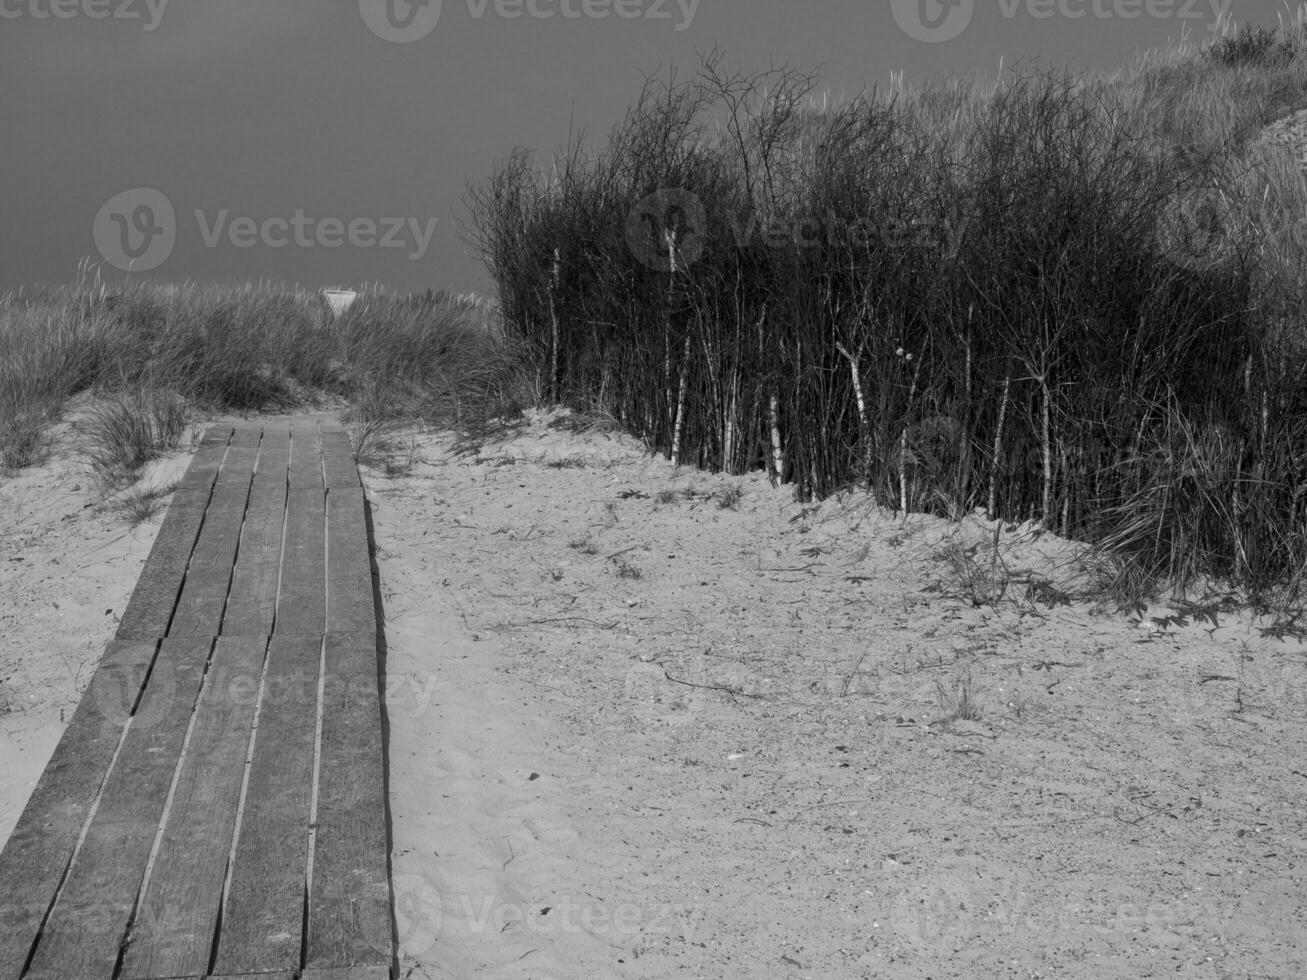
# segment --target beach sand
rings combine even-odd
[[[386,626],[386,700],[396,916],[403,977],[878,977],[1295,977],[1307,970],[1307,643],[1265,636],[1246,612],[1155,623],[1173,611],[1158,605],[1138,620],[1084,601],[1046,603],[1085,577],[1076,546],[1026,527],[998,529],[1008,591],[996,607],[975,604],[940,556],[987,552],[993,524],[890,514],[856,493],[806,506],[765,479],[676,470],[626,437],[550,412],[477,447],[419,428],[392,432],[386,465],[365,466]],[[97,498],[67,430],[51,462],[0,481],[0,839],[10,831],[108,640],[148,552],[160,516],[133,529]],[[180,472],[188,457],[177,453],[148,478]]]

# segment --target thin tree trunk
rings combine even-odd
[[[553,261],[549,294],[549,305],[551,321],[551,353],[550,398],[553,403],[558,403],[559,397],[558,358],[559,358],[560,332],[555,299],[555,295],[559,286],[561,270],[560,248],[555,248],[553,254]]]
[[[700,441],[700,464],[707,469],[713,465],[712,453],[716,450],[720,470],[725,470],[725,446],[729,424],[726,419],[726,399],[722,389],[721,372],[723,365],[720,349],[715,350],[710,340],[710,333],[705,324],[707,318],[697,308],[693,326],[697,333],[703,356],[703,363],[708,379],[708,402],[712,407],[712,418],[704,421],[711,422],[711,428]]]
[[[1041,500],[1041,508],[1042,520],[1046,528],[1052,530],[1052,450],[1050,436],[1051,410],[1050,395],[1045,378],[1041,376],[1040,381],[1042,396],[1041,433],[1043,472],[1043,482]]]
[[[840,343],[836,342],[835,346],[839,353],[847,359],[850,366],[852,383],[856,399],[860,428],[860,440],[862,444],[862,467],[864,480],[870,480],[870,457],[872,450],[871,435],[864,394],[860,379],[860,374],[856,358]]]
[[[899,459],[899,508],[906,518],[908,504],[907,495],[906,461],[907,445],[907,433],[905,428],[901,435]]]
[[[963,416],[958,451],[958,469],[955,491],[959,512],[965,512],[969,500],[971,459],[971,427],[973,398],[972,361],[973,357],[971,319],[974,312],[974,304],[968,311],[968,322],[965,340],[965,364]]]
[[[906,518],[908,509],[907,474],[908,433],[908,427],[905,423],[900,438],[899,469],[900,509]],[[918,359],[910,389],[907,410],[908,417],[911,417],[912,407],[921,369],[922,359]]]
[[[724,428],[723,457],[722,467],[724,472],[731,474],[735,473],[734,464],[734,445],[736,428],[735,423],[737,411],[739,376],[738,368],[733,367],[731,376]]]
[[[994,519],[996,507],[998,470],[1001,458],[1003,433],[1009,400],[1011,378],[1010,371],[1005,377],[1000,407],[993,444],[993,457],[988,492],[987,514],[990,519]]]
[[[1060,533],[1064,536],[1068,536],[1069,524],[1069,517],[1073,485],[1071,481],[1065,448],[1060,449],[1061,468],[1063,475],[1064,491],[1061,512],[1061,526]]]
[[[779,426],[779,402],[778,395],[773,390],[769,398],[769,423],[771,440],[773,475],[773,486],[780,486],[784,481],[785,463]]]
[[[683,430],[685,405],[689,366],[691,340],[688,334],[684,344],[683,359],[679,379],[679,386],[673,436],[671,460],[673,467],[678,467],[680,463],[682,434]]]
[[[664,325],[664,383],[666,411],[670,414],[673,401],[673,394],[671,388],[671,354],[670,339],[675,276],[677,271],[675,237],[674,230],[665,230],[664,235],[669,257],[669,274]]]

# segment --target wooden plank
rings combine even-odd
[[[285,536],[275,628],[276,634],[319,635],[324,631],[326,599],[325,571],[325,490],[301,490],[291,489],[288,493]]]
[[[243,488],[221,492],[215,491],[207,509],[202,530],[191,558],[175,614],[167,632],[172,636],[213,636],[219,632],[244,519],[249,483],[248,479]]]
[[[266,636],[272,632],[276,608],[287,492],[283,475],[280,486],[254,484],[240,537],[240,544],[231,583],[227,608],[222,621],[222,635],[253,635]]]
[[[261,430],[259,426],[240,425],[235,428],[214,487],[215,493],[247,490],[252,479],[259,452]]]
[[[210,490],[218,473],[233,431],[232,426],[220,425],[210,427],[205,433],[196,452],[178,485],[179,489]]]
[[[323,969],[308,968],[302,974],[300,980],[389,980],[391,973],[390,967],[373,965]]]
[[[16,980],[29,955],[41,925],[72,858],[76,844],[121,739],[123,728],[137,701],[159,644],[111,641],[52,756],[0,856],[0,980]]]
[[[310,967],[339,967],[390,963],[393,957],[390,883],[387,868],[388,844],[376,634],[327,635],[325,642],[322,720],[312,888],[310,895],[306,965]]]
[[[327,631],[351,633],[375,632],[376,620],[364,493],[362,489],[335,489],[327,492]]]
[[[255,491],[275,489],[286,490],[288,481],[290,450],[290,427],[286,425],[269,424],[264,428],[254,480]]]
[[[156,639],[166,634],[180,593],[190,558],[200,532],[210,497],[210,490],[188,489],[175,492],[132,595],[121,617],[116,634],[118,640]]]
[[[147,886],[135,916],[131,940],[119,976],[124,980],[149,980],[156,977],[201,976],[207,970],[217,929],[224,881],[235,826],[266,643],[263,637],[218,638],[165,826]]]
[[[296,969],[300,966],[317,706],[321,637],[275,637],[271,639],[244,808],[218,947],[215,974]]]
[[[361,487],[361,483],[349,437],[342,428],[323,428],[321,435],[325,486],[329,489],[349,489]]]
[[[300,424],[291,427],[291,454],[288,479],[290,489],[314,489],[323,487],[321,435],[316,424]]]
[[[140,888],[204,672],[211,640],[165,639],[160,650],[95,813],[46,924],[26,978],[30,980],[112,980],[128,922]]]

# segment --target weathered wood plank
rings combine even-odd
[[[210,497],[209,489],[188,489],[175,492],[132,595],[121,617],[116,634],[118,640],[155,639],[165,635],[180,593],[187,568],[201,528]]]
[[[289,472],[289,489],[312,489],[323,488],[321,435],[316,423],[301,423],[293,426],[291,430],[291,454]]]
[[[248,478],[243,487],[222,492],[215,490],[206,512],[203,527],[191,558],[175,613],[168,631],[169,636],[213,636],[219,632],[242,528],[249,485]]]
[[[178,489],[203,490],[210,490],[218,473],[233,431],[233,427],[226,425],[211,426],[205,433],[201,440],[197,451],[178,485]]]
[[[222,622],[222,635],[253,635],[266,636],[272,632],[276,609],[287,492],[283,475],[281,484],[262,486],[256,483],[252,491],[240,537],[240,545],[232,578],[227,607]]]
[[[279,634],[318,635],[324,631],[326,602],[325,565],[325,490],[292,490],[288,492],[285,536],[280,585],[276,614],[275,632]]]
[[[150,980],[157,977],[201,976],[207,969],[217,928],[223,887],[234,829],[266,645],[264,637],[218,638],[156,858],[133,925],[131,942],[120,975],[121,980]]]
[[[27,976],[28,980],[111,980],[128,923],[142,881],[209,654],[211,640],[165,639],[122,743],[121,750],[106,782],[104,792],[47,922]]]
[[[135,706],[156,653],[157,642],[144,643],[111,641],[50,761],[41,776],[0,857],[0,980],[17,980],[73,854],[79,836],[119,744],[126,721]]]
[[[323,700],[313,876],[310,898],[306,965],[312,967],[338,967],[390,963],[393,957],[390,883],[387,868],[388,846],[376,636],[371,634],[327,635],[325,642]]]
[[[254,487],[256,491],[275,489],[285,490],[288,482],[290,450],[290,428],[287,424],[265,424],[254,480]]]
[[[376,631],[376,620],[364,495],[363,489],[337,489],[328,491],[327,502],[327,632],[362,633]]]
[[[300,980],[389,980],[391,974],[389,966],[358,966],[342,968],[330,968],[322,969],[308,968],[302,974]]]
[[[274,636],[270,641],[262,699],[257,720],[254,751],[214,973],[219,974],[296,969],[300,963],[307,862],[321,638]]]
[[[202,976],[220,922],[216,976],[291,980],[307,942],[310,979],[388,978],[393,957],[375,623],[363,494],[344,430],[315,422],[211,428],[174,499],[112,645],[84,698],[66,735],[0,859],[0,980],[17,980],[35,937],[49,915],[26,979],[112,977],[133,910],[137,918],[119,970],[122,980]],[[312,892],[306,879],[320,655],[326,641],[330,658]],[[243,816],[236,815],[265,635],[274,627]],[[145,892],[137,898],[174,773],[177,787]],[[239,835],[226,907],[217,914],[233,832]],[[81,848],[75,845],[98,792],[104,793]],[[201,695],[186,758],[180,756],[197,694]],[[202,693],[205,660],[220,623],[222,631]],[[148,683],[143,682],[156,648],[153,639],[168,631]],[[302,903],[312,895],[307,923]]]
[[[323,428],[321,434],[325,486],[329,489],[346,489],[359,488],[361,484],[350,441],[346,432],[339,428]]]
[[[240,425],[235,428],[214,487],[215,493],[247,490],[253,477],[254,469],[259,453],[261,429],[258,425]]]

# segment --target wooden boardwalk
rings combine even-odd
[[[209,428],[171,503],[117,632],[0,858],[0,980],[133,980],[258,976],[263,980],[379,980],[390,977],[394,962],[377,637],[364,498],[346,435],[336,423],[290,419]]]

